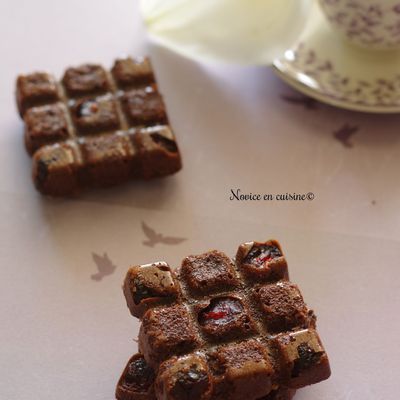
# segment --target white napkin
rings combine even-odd
[[[301,32],[307,19],[313,0],[141,0],[141,11],[151,37],[161,44],[180,53],[192,58],[215,61],[245,64],[269,64],[293,44]]]

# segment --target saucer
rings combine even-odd
[[[285,81],[299,91],[322,102],[335,106],[352,110],[375,113],[400,113],[400,51],[376,51],[359,48],[348,42],[332,29],[321,10],[318,4],[315,4],[310,15],[308,24],[296,44],[286,51],[283,57],[275,60],[273,66],[276,73]]]

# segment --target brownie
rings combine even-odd
[[[71,109],[72,118],[77,130],[80,134],[84,134],[102,132],[116,130],[120,128],[120,124],[115,100],[109,96],[105,96],[94,99],[80,99],[72,104]]]
[[[136,172],[138,175],[139,165],[139,157],[127,135],[121,135],[112,134],[108,135],[103,135],[99,137],[89,137],[81,142],[81,151],[84,163],[84,167],[82,170],[82,176],[84,176],[84,182],[90,182],[91,185],[99,187],[115,185],[128,180],[135,172],[135,163],[136,165]]]
[[[235,261],[218,250],[186,257],[175,272],[164,262],[131,267],[124,281],[124,291],[129,309],[133,315],[142,319],[139,334],[139,350],[146,362],[155,372],[155,399],[171,400],[202,399],[213,400],[288,400],[292,398],[296,389],[322,381],[330,376],[330,368],[328,358],[317,332],[315,315],[306,305],[298,287],[287,280],[287,264],[279,243],[275,241],[245,243],[240,246]],[[272,273],[249,274],[246,265],[256,268],[270,268],[266,263],[278,258],[280,267]]]
[[[330,377],[330,372],[329,361],[318,334],[314,329],[307,329],[294,332],[280,334],[273,340],[278,350],[280,357],[280,362],[283,370],[282,377],[285,377],[286,385],[291,388],[296,389],[322,381]]]
[[[161,399],[186,399],[190,400],[198,398],[210,398],[210,378],[212,379],[203,357],[199,356],[191,356],[183,358],[180,363],[173,365],[174,369],[173,374],[168,374],[169,364],[175,364],[176,358],[173,358],[170,363],[165,363],[159,375],[167,374],[166,379],[160,378],[158,382],[158,387],[157,391]],[[118,382],[115,395],[117,400],[157,400],[154,389],[155,372],[146,362],[142,354],[137,353],[130,358]],[[268,395],[257,400],[292,400],[296,390],[283,387],[280,387],[271,391]]]
[[[148,126],[155,123],[162,125],[168,124],[168,120],[164,103],[162,98],[155,85],[139,88],[130,90],[124,93],[121,99],[124,111],[132,125],[141,125]]]
[[[115,395],[118,400],[155,400],[154,385],[155,375],[154,371],[146,362],[144,358],[141,354],[134,354],[129,360],[118,382]]]
[[[79,173],[78,172],[82,165],[82,161],[78,147],[76,143],[72,141],[68,141],[46,146],[41,148],[34,154],[33,161],[33,178],[37,189],[44,193],[50,193],[55,196],[60,196],[78,193],[80,189]]]
[[[204,356],[199,354],[191,354],[180,358],[174,357],[162,364],[158,373],[155,388],[156,396],[158,400],[205,400],[210,398],[212,390],[212,380],[210,371],[206,360]]]
[[[171,307],[150,309],[144,314],[142,323],[139,334],[139,351],[144,354],[146,360],[151,366],[156,367],[162,361],[173,355],[186,353],[195,348],[199,342],[199,338],[195,329],[194,325],[190,319],[188,311],[183,305],[176,305]]]
[[[273,378],[276,372],[272,361],[269,356],[267,348],[260,342],[254,339],[249,340],[220,347],[210,353],[211,363],[215,377],[214,388],[214,398],[222,400],[228,398],[232,400],[241,400],[245,398],[257,399],[271,392],[273,385]],[[248,386],[251,381],[251,388]]]
[[[175,137],[171,129],[166,125],[158,125],[160,126],[149,127],[140,129],[135,143],[139,149],[142,162],[141,176],[145,179],[151,179],[160,176],[167,176],[181,169],[181,160]]]
[[[244,303],[239,297],[233,296],[222,296],[213,298],[204,304],[196,305],[196,312],[198,316],[198,322],[201,328],[201,331],[213,341],[217,341],[232,339],[236,337],[243,337],[255,332],[255,327],[254,322],[251,317],[249,311]]]
[[[21,116],[23,116],[26,110],[34,106],[56,102],[59,98],[59,94],[57,84],[53,76],[44,72],[39,72],[26,75],[18,76],[16,85],[17,89],[16,95],[17,99],[17,105]]]
[[[34,107],[27,110],[24,116],[25,128],[25,142],[28,153],[33,154],[36,150],[44,145],[67,140],[71,135],[67,120],[67,112],[64,105],[61,102],[49,105]]]
[[[170,267],[166,262],[159,262],[151,264],[139,266],[135,266],[129,269],[124,281],[123,288],[128,307],[132,315],[138,317],[142,316],[146,310],[158,304],[166,304],[175,301],[178,297],[180,292]]]
[[[70,97],[74,97],[92,94],[99,94],[108,92],[110,89],[110,84],[108,81],[106,71],[102,66],[93,64],[85,64],[78,67],[68,68],[65,73],[62,79],[62,82],[67,93]]]
[[[130,57],[122,59],[117,59],[112,69],[113,76],[119,87],[124,88],[143,85],[149,85],[155,81],[153,70],[150,61],[148,57],[141,57],[133,58]]]
[[[273,284],[264,285],[256,289],[255,298],[261,308],[263,317],[269,332],[273,333],[291,330],[295,328],[301,328],[314,326],[315,320],[314,314],[305,304],[303,298],[297,285],[286,281],[280,281]]]
[[[269,241],[264,243],[252,242],[242,244],[239,248],[236,255],[236,260],[246,278],[258,281],[270,281],[282,279],[289,279],[288,275],[287,264],[281,248],[278,242],[274,240]]]
[[[116,60],[111,72],[106,71],[101,65],[89,64],[67,69],[61,82],[57,82],[54,77],[46,73],[38,73],[17,77],[17,103],[25,124],[25,142],[27,150],[33,157],[33,178],[36,188],[43,194],[55,196],[69,196],[78,194],[87,187],[107,187],[122,183],[132,179],[151,179],[168,176],[177,172],[182,168],[181,158],[176,139],[168,120],[166,108],[162,97],[158,90],[149,58],[128,58]],[[74,146],[74,157],[67,163],[56,163],[62,153]],[[46,174],[40,173],[51,159],[58,168],[46,168]]]
[[[190,291],[191,291],[195,294],[207,294],[225,289],[231,289],[239,284],[232,260],[223,253],[215,250],[216,251],[211,251],[198,256],[189,256],[184,259],[182,263],[181,270],[182,279],[185,281]]]

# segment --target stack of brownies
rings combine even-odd
[[[297,389],[325,380],[331,375],[328,358],[316,330],[316,318],[312,310],[307,307],[297,286],[288,281],[288,268],[280,245],[273,240],[264,243],[252,242],[240,245],[234,260],[219,251],[211,251],[202,255],[185,257],[180,268],[174,271],[164,261],[130,268],[125,279],[123,289],[131,314],[141,320],[139,336],[139,353],[131,357],[117,385],[115,397],[119,400],[291,400]]]

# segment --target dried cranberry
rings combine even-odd
[[[154,372],[150,366],[146,362],[143,358],[139,358],[132,361],[129,365],[127,372],[125,376],[124,385],[128,387],[134,387],[137,389],[145,391],[152,385],[155,377]]]
[[[151,136],[154,142],[165,148],[168,151],[172,153],[176,153],[178,150],[177,146],[175,141],[168,138],[158,133],[152,133]]]
[[[243,262],[246,264],[252,264],[261,267],[265,263],[270,261],[278,257],[281,257],[282,255],[278,247],[269,245],[259,245],[261,246],[254,245],[245,258]]]
[[[225,297],[218,298],[212,299],[209,306],[201,311],[199,315],[199,322],[202,326],[209,324],[219,325],[226,324],[236,319],[238,315],[242,314],[244,311],[242,303],[236,298]]]
[[[316,352],[306,343],[301,343],[297,348],[299,358],[294,362],[292,373],[292,378],[298,377],[302,371],[307,369],[318,363],[322,355],[322,352]]]

